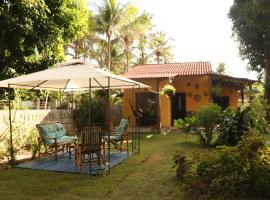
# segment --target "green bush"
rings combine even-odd
[[[224,110],[221,116],[219,125],[218,130],[218,138],[216,142],[215,141],[215,146],[222,145],[226,145],[233,146],[237,144],[241,139],[242,135],[244,135],[250,128],[250,116],[249,109],[246,109],[242,111],[233,109],[231,108],[226,108],[228,109]]]
[[[174,120],[174,127],[182,130],[188,133],[189,133],[196,130],[197,126],[197,120],[195,116],[190,116],[192,117],[185,117],[185,119],[180,119]]]
[[[199,139],[199,143],[203,146],[206,147],[210,147],[212,144],[213,135],[216,127],[220,119],[221,113],[221,107],[215,104],[209,104],[209,105],[201,109],[195,114],[196,120],[198,124],[198,128],[199,127],[203,128],[198,130],[200,131],[197,131]]]
[[[190,177],[192,181],[187,182],[187,195],[188,199],[194,199],[195,194],[196,198],[199,196],[203,199],[230,199],[252,197],[256,197],[262,199],[270,199],[270,152],[268,148],[264,146],[262,139],[260,137],[249,134],[244,136],[242,140],[235,146],[220,146],[216,151],[202,155],[195,154],[192,159],[197,161],[192,165],[195,169]],[[182,155],[180,156],[184,157],[186,156]]]
[[[88,126],[89,126],[89,106],[91,109],[91,120],[90,118],[91,123],[99,124],[103,124],[105,121],[104,107],[104,103],[100,97],[92,97],[91,102],[88,93],[84,93],[78,96],[77,96],[75,101],[76,103],[76,107],[73,112],[74,124],[74,125],[78,130],[79,131]]]
[[[246,107],[245,109],[241,110],[235,110],[231,108],[227,108],[222,114],[220,120],[218,131],[218,138],[215,145],[227,145],[232,146],[237,144],[241,140],[241,136],[245,134],[246,132],[251,131],[256,134],[260,134],[269,133],[269,128],[268,124],[266,120],[266,104],[264,100],[260,98],[254,98],[251,103],[250,107]]]
[[[177,179],[183,180],[188,176],[190,176],[191,172],[191,170],[192,162],[187,160],[187,159],[183,152],[179,152],[173,157],[174,165],[171,167],[176,168]]]

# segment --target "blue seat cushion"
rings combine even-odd
[[[78,138],[75,136],[63,136],[59,138],[57,138],[57,142],[60,143],[69,143],[73,142]]]
[[[123,139],[121,135],[116,135],[118,134],[114,135],[110,135],[110,140],[117,141],[122,141]],[[108,134],[103,137],[104,139],[104,140],[108,141],[109,139],[109,135]]]

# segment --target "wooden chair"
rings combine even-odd
[[[87,128],[89,129],[85,129],[80,133],[79,137],[79,141],[75,148],[75,158],[76,166],[78,166],[81,173],[83,165],[88,163],[89,164],[90,172],[90,176],[92,173],[92,165],[95,161],[100,167],[101,163],[103,163],[105,167],[105,145],[101,138],[103,138],[102,133],[100,128],[91,129]]]
[[[128,152],[128,131],[127,133],[129,123],[128,119],[122,119],[120,122],[119,126],[116,128],[115,132],[112,132],[110,133],[104,136],[104,140],[107,142],[109,142],[115,146],[113,147],[117,150],[121,151],[126,150],[123,147],[123,141],[126,141],[127,145],[127,149],[126,149]],[[110,134],[110,138],[109,135],[109,134]]]
[[[78,138],[75,136],[68,136],[66,131],[64,127],[61,123],[57,122],[50,122],[52,123],[36,124],[39,133],[38,142],[38,155],[40,160],[41,154],[41,146],[44,145],[45,149],[44,155],[49,154],[47,155],[54,154],[55,158],[56,161],[57,159],[57,154],[59,151],[63,151],[63,153],[66,148],[69,153],[69,157],[71,157],[71,148],[74,147],[75,142]]]

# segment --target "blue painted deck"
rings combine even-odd
[[[39,170],[54,171],[59,172],[76,173],[80,173],[79,169],[80,168],[75,165],[74,157],[74,153],[70,159],[68,153],[60,153],[62,154],[58,154],[58,158],[59,159],[55,160],[54,156],[47,156],[40,159],[36,159],[16,165],[17,168],[22,168]],[[111,157],[111,161],[110,164],[111,168],[117,165],[118,164],[122,161],[128,158],[133,153],[129,153],[129,155],[128,156],[126,152],[112,152],[110,153]],[[98,166],[98,165],[94,163],[92,164],[92,168],[91,170],[92,174],[102,174],[104,171],[104,166],[102,165]],[[82,170],[81,174],[82,173],[90,174],[90,168],[88,164],[84,164]]]

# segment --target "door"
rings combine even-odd
[[[139,119],[137,119],[136,124],[138,124],[141,126],[152,126],[156,124],[156,94],[147,92],[148,93],[137,93],[136,96],[136,112],[140,113],[141,117],[139,121]]]
[[[176,94],[172,96],[172,125],[174,120],[175,119],[184,118],[186,115],[186,94],[184,93],[174,93]]]

